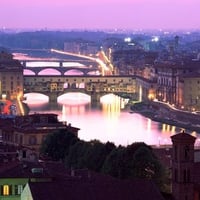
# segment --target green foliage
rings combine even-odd
[[[123,155],[124,155],[125,147],[121,147],[121,146],[117,148],[114,148],[111,152],[107,157],[105,161],[103,166],[102,167],[102,172],[110,175],[115,177],[122,178],[123,168],[123,164],[124,160]]]
[[[114,177],[122,179],[133,178],[138,178],[151,179],[164,191],[165,184],[167,180],[166,177],[166,171],[157,158],[154,154],[152,148],[144,143],[134,143],[125,147],[121,146],[117,147],[112,143],[108,142],[104,144],[96,140],[88,142],[82,141],[80,140],[74,135],[65,131],[59,131],[48,135],[41,148],[42,152],[46,154],[56,160],[63,159],[65,163],[68,168],[79,169],[87,168],[92,171],[101,172],[108,174]]]
[[[90,169],[98,172],[100,171],[106,157],[110,152],[108,151],[107,153],[106,149],[106,145],[103,144],[97,141],[91,141],[90,143],[90,147],[86,153],[85,154],[86,167]]]
[[[42,144],[40,149],[41,153],[50,157],[55,160],[59,160],[61,159],[63,160],[68,153],[69,152],[69,148],[79,140],[74,134],[66,130],[62,129],[54,132],[48,135]]]
[[[86,142],[80,141],[74,145],[70,148],[68,156],[66,158],[65,162],[67,167],[72,168],[87,168],[91,170],[99,172],[100,171],[101,171],[102,166],[107,156],[112,150],[116,146],[112,143],[108,142],[105,144],[98,142],[100,141],[95,140],[94,141]]]
[[[88,150],[90,146],[91,145],[87,142],[82,141],[78,141],[78,142],[71,146],[69,150],[69,152],[65,159],[65,163],[68,168],[78,169],[85,168],[86,165],[84,155]]]
[[[126,147],[121,147],[121,146],[112,150],[112,151],[107,157],[101,170],[105,173],[121,179],[134,178],[141,178],[150,179],[154,181],[160,188],[162,190],[164,190],[164,184],[167,180],[166,171],[157,158],[154,154],[151,147],[150,147],[144,143],[134,143]]]

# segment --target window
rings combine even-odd
[[[188,200],[187,194],[185,197],[185,200]]]
[[[188,160],[189,158],[189,146],[185,146],[184,153],[185,160]]]
[[[23,189],[23,185],[15,185],[15,195],[20,195],[22,193]]]
[[[191,170],[187,169],[187,182],[190,182],[190,171]]]
[[[22,153],[22,158],[26,158],[26,151],[24,149]]]
[[[42,138],[42,142],[44,142],[46,138],[46,135],[43,135]]]
[[[178,154],[177,150],[177,146],[175,144],[174,152],[175,156],[174,154],[175,160],[176,162],[177,160],[177,154]]]
[[[19,138],[19,143],[22,144],[23,144],[23,136],[21,134]]]
[[[177,169],[175,169],[174,174],[174,181],[177,182],[178,180],[178,174]]]
[[[12,187],[11,185],[3,185],[2,191],[2,195],[6,196],[11,195]]]
[[[29,139],[29,144],[32,145],[36,145],[37,144],[37,140],[36,136],[30,136]]]
[[[187,177],[186,170],[184,170],[183,175],[183,180],[185,184],[187,182],[187,178],[185,177]]]

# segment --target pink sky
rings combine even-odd
[[[91,29],[96,28],[100,29],[105,28],[143,29],[152,29],[157,28],[167,29],[171,28],[176,29],[181,29],[200,28],[200,14],[199,10],[200,6],[200,0],[102,0],[98,1],[92,0],[20,0],[2,0],[0,8],[0,27],[13,28],[50,28],[48,29],[57,28],[82,28]]]

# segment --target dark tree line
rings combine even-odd
[[[41,147],[41,154],[46,155],[50,157],[55,160],[62,160],[65,164],[67,168],[72,169],[81,169],[86,168],[93,171],[108,174],[114,177],[122,179],[133,178],[143,178],[152,180],[162,189],[160,190],[165,190],[165,183],[167,179],[166,172],[165,168],[161,164],[158,159],[153,152],[152,148],[144,143],[134,143],[126,147],[120,146],[116,146],[110,142],[104,143],[94,140],[88,142],[81,140],[71,133],[65,130],[59,131],[49,134],[44,141]]]

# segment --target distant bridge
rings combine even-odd
[[[77,70],[83,73],[83,75],[87,75],[90,72],[99,70],[98,64],[97,63],[90,60],[20,60],[21,64],[23,65],[24,69],[28,70],[32,72],[36,75],[37,75],[42,71],[46,69],[52,69],[57,71],[62,75],[71,70]],[[30,63],[38,63],[36,67],[30,66]],[[45,66],[42,66],[43,65]]]

